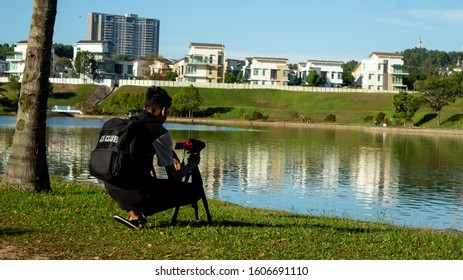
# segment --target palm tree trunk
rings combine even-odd
[[[46,114],[48,93],[50,89],[49,81],[52,57],[51,53],[53,32],[57,8],[57,0],[34,0],[33,11],[25,62],[25,69],[23,75],[19,101],[17,119],[12,147],[5,170],[3,182],[8,185],[30,191],[43,191],[50,190],[50,183],[46,153]]]

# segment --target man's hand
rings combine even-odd
[[[175,170],[180,170],[182,166],[178,158],[174,158],[174,166]]]

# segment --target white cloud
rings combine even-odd
[[[407,13],[411,16],[418,18],[423,18],[441,22],[443,21],[463,24],[463,10],[434,10],[416,9],[412,9]]]
[[[368,17],[363,16],[362,18],[370,21],[374,21],[376,22],[399,26],[413,28],[427,28],[427,27],[409,20],[404,20],[402,16],[400,19],[396,18],[392,18]]]

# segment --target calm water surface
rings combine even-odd
[[[341,129],[234,127],[176,124],[167,123],[166,127],[171,131],[174,141],[182,141],[188,138],[198,138],[208,143],[202,154],[201,169],[208,197],[251,207],[278,209],[299,213],[318,215],[340,216],[370,221],[380,221],[414,227],[450,228],[463,230],[463,149],[463,137],[400,135],[386,132],[367,132]],[[99,129],[105,120],[69,118],[47,118],[48,155],[50,173],[69,179],[99,183],[96,179],[89,175],[87,168],[90,153],[97,141]],[[4,171],[13,136],[15,117],[0,117],[0,172]],[[161,176],[165,176],[161,169],[157,169]]]

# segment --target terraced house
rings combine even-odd
[[[224,52],[225,46],[222,44],[194,43],[190,43],[188,55],[176,62],[174,66],[174,72],[178,74],[177,81],[181,82],[212,83],[224,83]]]
[[[354,77],[356,85],[364,89],[373,90],[406,90],[406,85],[403,84],[403,77],[409,75],[408,71],[404,66],[403,56],[397,53],[372,52],[368,59],[364,59],[352,72],[352,76]]]

